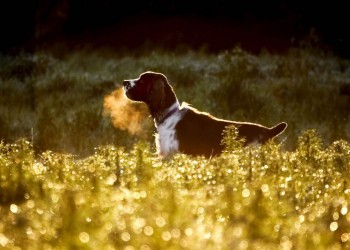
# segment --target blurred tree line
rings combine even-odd
[[[174,43],[185,43],[191,46],[198,46],[202,43],[213,44],[212,48],[217,50],[226,49],[236,43],[248,49],[260,49],[268,46],[277,50],[292,45],[295,40],[308,38],[311,42],[327,46],[343,56],[350,56],[350,48],[346,45],[350,43],[348,24],[350,20],[345,3],[340,1],[324,2],[286,1],[260,1],[256,0],[246,1],[232,1],[226,0],[204,1],[196,0],[188,1],[132,0],[128,1],[102,0],[10,0],[0,2],[0,26],[1,30],[0,49],[3,53],[15,51],[15,48],[29,49],[42,44],[58,41],[65,41],[73,36],[76,43],[96,43],[102,45],[107,41],[113,46],[140,46],[146,41],[154,42],[158,41],[163,45]],[[161,39],[166,35],[168,39]]]

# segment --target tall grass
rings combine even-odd
[[[162,161],[153,155],[149,144],[140,141],[130,150],[110,145],[98,147],[91,156],[79,159],[71,155],[45,151],[35,156],[33,146],[27,141],[21,140],[14,144],[0,144],[0,182],[0,245],[6,249],[109,249],[319,249],[340,249],[350,247],[350,214],[349,210],[350,194],[350,144],[345,141],[337,141],[325,148],[315,131],[309,130],[299,137],[296,150],[291,152],[282,150],[279,144],[271,144],[254,148],[242,148],[237,145],[228,145],[229,151],[218,157],[210,160],[199,157],[195,158],[179,154],[167,161]]]
[[[237,48],[223,53],[156,51],[131,55],[122,55],[107,51],[81,51],[59,56],[45,52],[0,57],[0,218],[0,248],[9,249],[341,249],[350,248],[350,235],[350,144],[349,97],[340,95],[339,89],[350,84],[350,62],[318,51],[295,49],[284,55],[267,54],[253,55]],[[151,128],[142,139],[123,130],[113,127],[110,115],[104,108],[105,97],[120,86],[123,79],[136,77],[146,69],[164,73],[173,85],[180,101],[186,101],[201,109],[223,118],[256,122],[269,126],[284,120],[289,124],[286,132],[275,142],[259,147],[243,148],[233,139],[234,131],[228,131],[229,136],[224,141],[227,150],[219,157],[208,159],[179,154],[165,161],[156,157]]]

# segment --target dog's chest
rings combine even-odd
[[[179,142],[177,138],[176,132],[176,128],[175,128],[177,124],[181,119],[181,115],[177,112],[165,120],[162,124],[158,125],[157,129],[158,133],[156,140],[156,141],[158,152],[161,156],[166,157],[172,154],[177,152],[179,149]]]

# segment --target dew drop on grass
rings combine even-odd
[[[47,231],[46,228],[42,227],[41,229],[40,227],[40,234],[45,235]]]
[[[27,208],[31,209],[35,207],[35,202],[32,200],[28,200],[26,204]]]
[[[242,204],[238,203],[236,203],[234,204],[234,208],[237,212],[238,211],[242,208]]]
[[[163,217],[159,216],[160,217],[157,217],[155,221],[158,227],[163,227],[166,223],[165,219]]]
[[[240,238],[242,235],[243,231],[242,227],[238,226],[234,228],[233,231],[233,235],[238,238]]]
[[[166,232],[163,232],[161,236],[164,241],[168,241],[171,240],[172,236],[170,232],[168,231],[164,231]]]
[[[243,189],[242,193],[242,197],[247,198],[250,196],[250,190],[246,188],[244,189]]]
[[[15,214],[19,213],[20,211],[19,207],[15,204],[11,204],[10,207],[10,211]]]
[[[203,238],[208,240],[209,239],[210,239],[212,235],[211,236],[211,232],[206,232],[203,236]]]
[[[51,199],[53,203],[57,203],[59,200],[59,196],[56,194],[52,194],[51,197]]]
[[[151,248],[147,245],[142,245],[140,248],[140,250],[151,250]]]
[[[341,236],[341,240],[342,242],[346,242],[349,241],[350,237],[350,233],[343,233]]]
[[[179,229],[175,228],[171,230],[171,234],[173,238],[179,238],[181,235],[181,231]]]
[[[198,210],[198,214],[203,214],[204,212],[204,208],[203,207],[199,207]]]
[[[37,208],[36,210],[37,214],[43,214],[44,212],[45,211],[40,208]]]
[[[147,196],[147,192],[143,190],[139,192],[141,193],[140,194],[141,198],[146,198]]]
[[[292,241],[288,238],[290,237],[284,236],[283,236],[280,241],[280,245],[282,249],[292,249],[293,245]]]
[[[186,228],[185,231],[186,236],[192,236],[193,232],[193,229],[191,228]]]
[[[348,213],[348,209],[347,206],[343,206],[341,209],[341,211],[340,211],[342,215],[346,215]]]
[[[90,239],[89,234],[85,232],[81,232],[79,235],[79,240],[83,243],[88,243]]]
[[[0,246],[4,247],[8,244],[9,240],[6,236],[0,233]]]
[[[124,219],[120,219],[120,221],[119,219],[116,225],[119,230],[125,230],[126,226],[126,223]]]
[[[316,216],[314,213],[312,213],[308,215],[308,221],[313,222],[315,220]]]
[[[262,192],[265,193],[269,192],[269,188],[268,184],[263,184],[261,187]]]
[[[117,181],[117,177],[114,173],[112,174],[111,175],[107,177],[106,182],[106,184],[111,186],[115,184],[114,183]]]
[[[137,218],[134,222],[134,227],[141,228],[143,228],[145,226],[146,222],[147,221],[143,218]]]
[[[278,224],[277,224],[274,226],[274,230],[277,234],[280,230],[280,225]]]
[[[144,231],[145,235],[149,236],[153,235],[154,231],[152,227],[150,226],[146,226],[143,231]]]
[[[28,236],[33,234],[33,231],[31,227],[29,227],[26,229],[26,233]]]
[[[331,232],[332,230],[332,232],[337,230],[338,228],[338,223],[337,222],[334,222],[330,223],[330,227],[329,225]]]
[[[240,242],[238,246],[239,246],[239,249],[248,249],[249,245],[248,241],[246,240],[244,240]]]
[[[127,232],[123,232],[121,235],[121,239],[126,242],[130,240],[131,238],[130,234]]]
[[[338,220],[339,218],[339,213],[338,212],[334,212],[332,218],[333,216],[333,220]]]

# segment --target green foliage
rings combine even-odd
[[[350,190],[349,97],[339,95],[339,87],[350,84],[350,66],[349,61],[311,50],[295,49],[284,55],[259,54],[253,55],[236,48],[219,54],[209,54],[204,51],[156,51],[127,55],[118,54],[111,51],[77,51],[67,55],[56,56],[47,52],[39,52],[11,57],[0,56],[0,157],[0,248],[9,249],[253,249],[350,249]],[[153,138],[139,139],[113,127],[110,118],[104,115],[103,98],[115,89],[115,85],[120,86],[123,79],[133,78],[145,70],[159,71],[165,74],[173,85],[180,101],[186,101],[201,109],[223,118],[256,122],[269,126],[285,120],[289,125],[285,133],[273,143],[257,147],[243,148],[236,138],[235,129],[228,129],[223,144],[227,147],[223,155],[209,159],[178,154],[164,161],[155,155]]]
[[[31,143],[21,140],[13,144],[1,143],[0,166],[0,244],[5,250],[17,247],[28,249],[140,249],[233,249],[292,249],[320,249],[329,248],[340,249],[350,247],[350,180],[349,176],[350,156],[350,144],[345,141],[337,141],[325,148],[320,138],[314,131],[307,131],[300,138],[296,151],[283,151],[280,145],[272,143],[259,147],[243,148],[235,144],[233,151],[211,159],[178,154],[164,162],[153,154],[149,144],[141,141],[130,149],[110,145],[97,147],[93,155],[79,159],[71,155],[46,151],[35,155]]]
[[[235,151],[236,150],[240,150],[243,146],[244,142],[244,138],[238,138],[238,131],[236,127],[232,125],[226,127],[223,132],[223,138],[221,144],[225,146],[224,154],[225,153],[231,153]]]
[[[32,170],[34,163],[34,152],[32,146],[28,141],[21,140],[14,144],[7,145],[2,142],[0,144],[1,157],[0,180],[0,204],[22,203],[25,199],[25,195],[32,190],[36,190],[38,180]]]
[[[281,121],[285,121],[290,125],[280,140],[287,138],[284,144],[287,149],[296,149],[298,135],[304,130],[315,129],[321,136],[327,145],[340,138],[349,139],[350,124],[349,117],[349,97],[340,95],[339,91],[342,86],[350,84],[350,64],[348,60],[341,59],[315,50],[295,49],[284,55],[276,55],[265,53],[258,55],[250,54],[238,48],[216,54],[210,54],[203,51],[167,51],[157,50],[127,55],[107,50],[81,50],[58,56],[46,51],[39,51],[33,54],[21,54],[14,57],[0,55],[0,115],[0,138],[12,142],[19,138],[27,138],[33,142],[35,150],[52,150],[85,156],[90,155],[95,147],[110,144],[131,147],[135,140],[124,131],[113,128],[110,117],[103,116],[103,98],[121,84],[124,79],[137,77],[143,71],[152,70],[164,73],[173,85],[180,101],[186,101],[199,109],[213,113],[220,118],[256,122],[271,126]]]

